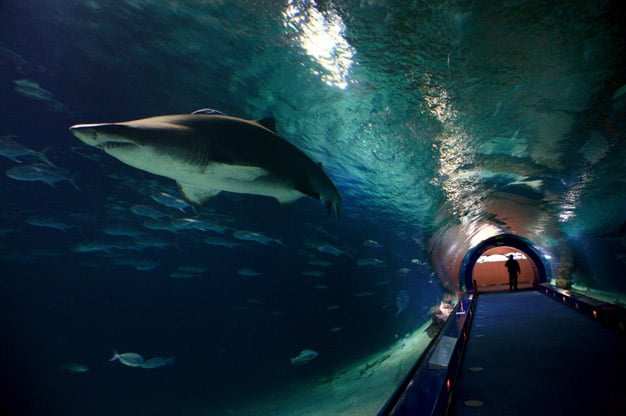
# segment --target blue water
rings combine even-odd
[[[565,267],[577,284],[620,294],[626,292],[624,218],[626,184],[623,179],[625,115],[623,29],[612,2],[579,1],[553,5],[538,1],[464,3],[357,1],[214,2],[104,1],[8,1],[0,3],[0,134],[41,152],[56,166],[67,169],[69,179],[52,185],[0,176],[0,372],[4,414],[114,414],[189,415],[224,414],[219,410],[319,380],[332,380],[343,368],[384,350],[430,321],[432,308],[448,294],[431,265],[434,256],[454,269],[463,257],[440,258],[445,250],[430,238],[445,230],[458,234],[459,250],[466,250],[484,224],[528,238],[551,255],[553,276]],[[188,113],[207,106],[247,120],[274,116],[279,133],[324,167],[344,198],[341,219],[328,216],[320,201],[305,197],[286,209],[270,198],[222,193],[197,209],[197,214],[226,228],[224,234],[194,230],[163,231],[150,229],[130,209],[136,203],[160,208],[172,219],[197,215],[158,205],[150,196],[163,192],[180,196],[173,181],[142,172],[80,142],[67,131],[72,124],[122,121],[157,115]],[[114,350],[177,358],[175,365],[149,370],[108,362]],[[141,247],[133,237],[104,234],[109,226],[125,226],[159,240],[161,247]],[[239,241],[231,236],[235,230],[253,230],[281,240],[286,246]],[[320,356],[302,367],[289,363],[303,349],[314,349]],[[93,242],[118,245],[109,251],[81,252],[76,246]],[[203,241],[213,235],[242,244],[234,248],[209,245]],[[30,224],[44,215],[70,228],[63,230]],[[90,368],[86,373],[71,373],[60,366],[77,362]],[[409,303],[397,317],[396,298],[407,290]],[[318,251],[326,243],[346,252],[338,257]],[[20,164],[0,156],[0,171],[6,172]],[[358,266],[360,258],[385,261],[380,267]],[[33,156],[21,156],[22,165],[40,162]],[[258,276],[239,275],[240,268],[252,268]],[[380,249],[364,246],[366,239],[380,242]],[[173,277],[192,268],[191,277]]]

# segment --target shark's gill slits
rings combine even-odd
[[[191,147],[187,153],[186,162],[192,165],[201,167],[208,165],[210,161],[209,154],[209,145],[206,141],[194,140]]]
[[[106,141],[97,147],[106,150],[108,150],[122,147],[135,146],[136,146],[134,143],[126,142]]]

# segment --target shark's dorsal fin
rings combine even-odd
[[[271,117],[266,117],[259,120],[257,120],[257,123],[275,133],[276,133],[275,119]]]
[[[208,115],[227,115],[217,110],[207,108],[203,108],[195,111],[192,113],[190,114],[195,115],[199,114]]]

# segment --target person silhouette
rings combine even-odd
[[[509,276],[509,290],[518,290],[518,276],[521,272],[521,270],[518,261],[514,259],[514,255],[510,254],[507,261],[505,262],[505,266],[508,270]]]

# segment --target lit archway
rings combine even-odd
[[[472,249],[465,256],[459,275],[461,287],[465,290],[481,290],[487,288],[508,289],[508,275],[503,263],[499,261],[506,255],[516,253],[522,272],[519,281],[525,284],[519,287],[531,287],[535,284],[545,282],[548,277],[547,268],[542,257],[533,244],[522,238],[509,234],[503,234],[488,239]]]
[[[477,260],[473,269],[472,277],[475,287],[478,291],[501,291],[509,288],[508,272],[505,265],[509,255],[513,255],[515,260],[517,260],[521,271],[518,281],[518,289],[530,289],[538,279],[537,273],[537,269],[526,253],[512,247],[504,246],[490,248],[482,254]]]

